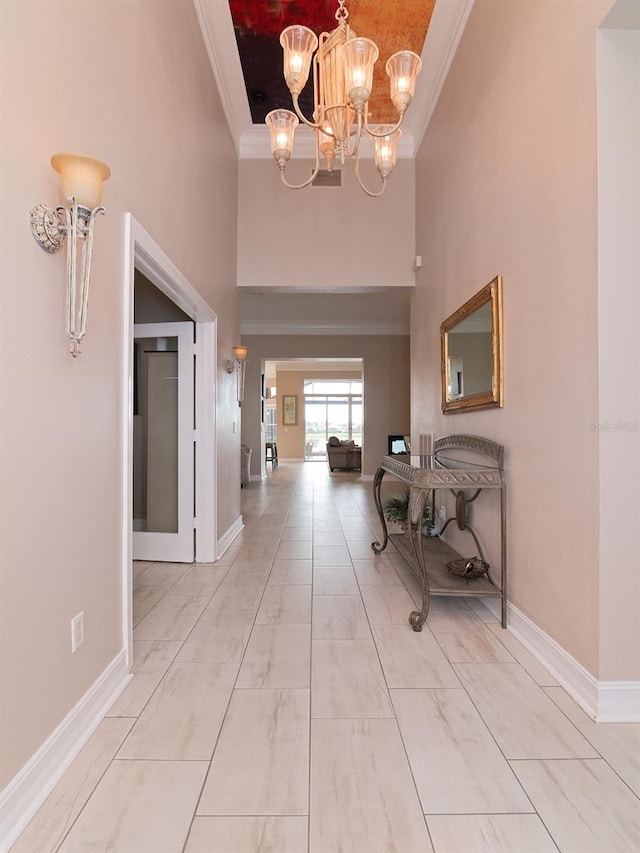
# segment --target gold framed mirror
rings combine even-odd
[[[442,413],[448,413],[503,406],[502,276],[498,275],[441,324],[441,361]]]

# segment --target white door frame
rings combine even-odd
[[[217,318],[215,313],[133,216],[128,212],[125,216],[123,325],[122,346],[121,406],[122,422],[121,440],[122,534],[121,572],[122,576],[122,618],[123,644],[127,653],[128,665],[132,666],[132,535],[133,501],[133,356],[134,277],[136,267],[195,322],[196,360],[195,398],[196,408],[195,499],[196,510],[195,562],[215,562],[217,555],[216,497],[217,493],[216,448],[216,378]]]

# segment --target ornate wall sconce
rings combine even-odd
[[[237,366],[237,398],[240,408],[244,399],[245,375],[248,352],[247,347],[241,346],[233,346],[234,358],[225,360],[225,368],[228,374],[232,374]]]
[[[109,167],[100,161],[81,155],[66,153],[57,153],[51,159],[51,165],[61,176],[63,192],[69,206],[50,207],[44,204],[37,204],[30,212],[31,227],[34,238],[43,249],[51,253],[58,252],[67,237],[67,266],[66,331],[70,341],[70,353],[76,358],[80,352],[80,343],[86,331],[87,312],[95,216],[106,211],[100,205],[102,184],[111,174]],[[78,240],[82,241],[79,284],[77,270]]]

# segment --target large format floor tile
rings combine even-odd
[[[115,760],[109,767],[92,796],[60,848],[61,853],[174,853],[182,849],[192,820],[194,803],[200,791],[207,768],[207,762],[185,761],[125,761]]]
[[[224,610],[257,610],[259,606],[266,583],[266,576],[243,574],[233,575],[229,572],[218,588],[209,605],[209,609]]]
[[[535,814],[516,814],[510,815],[501,814],[497,815],[433,815],[427,817],[427,822],[436,853],[557,853],[558,849],[553,842],[539,816]]]
[[[309,690],[297,689],[239,689],[234,691],[198,809],[198,815],[304,815],[308,813],[309,709]]]
[[[134,640],[185,640],[210,600],[208,596],[178,596],[167,593],[134,629]]]
[[[54,853],[82,810],[133,724],[133,720],[113,718],[104,720],[76,758],[15,845],[10,849],[14,853]]]
[[[183,760],[210,760],[239,667],[234,663],[174,663],[159,687],[155,691],[118,754],[119,758],[138,759]]]
[[[381,534],[371,484],[348,472],[330,475],[325,461],[307,464],[285,463],[241,492],[244,528],[214,565],[134,563],[134,661],[131,681],[14,846],[15,853],[410,853],[600,853],[639,851],[640,725],[595,724],[485,606],[477,599],[434,597],[424,630],[412,632],[407,616],[422,603],[422,584],[392,546],[376,557],[369,546]],[[385,495],[398,488],[389,476],[384,483]]]
[[[353,566],[360,585],[393,586],[403,586],[403,582],[389,561],[383,556],[363,559],[353,559]]]
[[[374,625],[372,629],[374,639],[387,683],[390,688],[413,688],[462,687],[458,677],[429,630],[425,627],[421,632],[414,632],[410,625]]]
[[[256,624],[290,624],[305,625],[311,623],[311,585],[269,585],[265,591],[256,618]]]
[[[434,626],[428,621],[430,627],[448,659],[452,662],[513,662],[513,657],[509,651],[496,637],[491,631],[489,627],[474,616],[473,620],[466,622],[462,631],[459,627],[452,630],[444,630]]]
[[[179,641],[161,641],[134,641],[133,647],[134,655],[131,680],[109,711],[109,716],[138,716],[163,677],[183,644]]]
[[[416,609],[410,596],[403,585],[374,586],[370,585],[361,585],[361,592],[368,617],[372,625],[386,625],[390,624],[407,625],[410,613]]]
[[[307,853],[308,821],[306,817],[195,817],[184,853]]]
[[[432,850],[425,823],[395,720],[324,720],[312,720],[310,835],[309,853],[327,853],[335,851],[346,853],[386,853],[393,851],[400,853],[425,853]]]
[[[640,850],[640,801],[602,759],[591,760],[513,761],[512,765],[542,820],[563,853],[605,853],[629,853]]]
[[[228,567],[217,567],[211,563],[206,565],[194,565],[189,567],[179,580],[175,583],[171,589],[171,595],[191,595],[198,596],[213,595],[229,570]]]
[[[487,626],[496,638],[512,655],[537,683],[541,686],[550,686],[557,685],[557,681],[522,644],[511,632],[502,628],[499,622],[494,623],[487,623]]]
[[[313,595],[332,595],[336,596],[347,595],[359,595],[359,589],[354,571],[350,568],[336,569],[338,568],[328,569],[313,569]]]
[[[366,640],[371,639],[371,633],[361,598],[355,595],[334,596],[324,595],[313,596],[313,606],[312,639],[317,640]]]
[[[446,690],[393,690],[391,694],[399,725],[424,812],[430,814],[500,813],[534,811],[515,776],[465,691],[461,689]]]
[[[255,610],[228,610],[210,607],[205,610],[182,647],[176,659],[180,663],[211,663],[240,662],[250,636],[255,617]]]
[[[597,757],[597,753],[586,740],[558,709],[544,692],[517,663],[487,664],[455,664],[455,669],[492,734],[507,758],[586,758]]]
[[[310,688],[311,625],[283,624],[269,625],[255,624],[236,683],[237,688]]]
[[[590,719],[587,715],[561,687],[549,687],[544,690],[556,704],[630,788],[640,798],[640,723],[597,723]]]
[[[312,583],[312,560],[296,560],[276,559],[273,564],[272,568],[268,581],[269,585],[283,584],[288,585],[307,585]]]
[[[312,652],[312,717],[347,718],[368,718],[393,717],[393,712],[384,678],[374,643],[370,641],[314,641]]]

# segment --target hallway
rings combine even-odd
[[[612,853],[629,853],[640,848],[640,724],[594,724],[554,680],[477,599],[435,599],[423,633],[413,633],[406,621],[418,588],[407,566],[391,551],[374,558],[370,545],[378,528],[370,484],[351,474],[330,474],[326,465],[283,463],[261,483],[252,483],[242,494],[245,530],[216,565],[136,563],[134,601],[135,673],[132,681],[13,849],[13,853],[300,853],[458,853],[477,850],[493,853]]]

